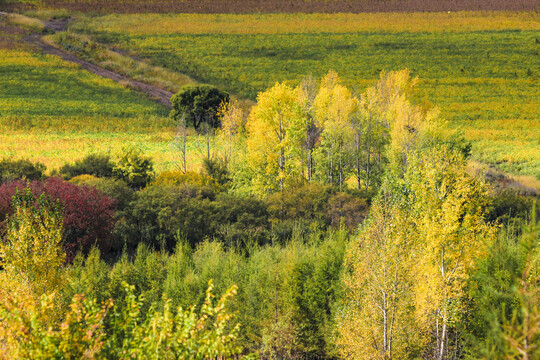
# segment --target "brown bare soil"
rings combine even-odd
[[[77,1],[67,0],[43,0],[44,8],[63,8],[74,11],[107,13],[111,12],[124,13],[146,13],[150,12],[161,13],[293,13],[297,12],[306,13],[333,13],[344,12],[349,13],[372,12],[429,12],[452,11],[484,11],[497,10],[520,11],[540,11],[540,0],[233,0],[150,0],[146,1],[136,0],[81,0]],[[4,5],[12,9],[20,5]]]

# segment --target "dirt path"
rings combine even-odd
[[[87,61],[83,60],[72,54],[44,42],[40,34],[33,34],[25,37],[26,42],[39,48],[45,53],[61,57],[63,60],[78,64],[83,68],[97,75],[125,84],[131,88],[144,92],[153,99],[162,103],[170,108],[171,106],[170,99],[173,94],[172,92],[130,78],[103,68]],[[45,23],[46,28],[51,32],[64,31],[67,27],[68,19],[61,19],[63,20],[49,21]]]

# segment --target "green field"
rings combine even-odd
[[[20,29],[0,23],[0,33],[3,37],[0,46],[0,127],[0,157],[26,158],[46,164],[50,171],[66,163],[83,157],[89,153],[109,153],[116,156],[125,147],[137,147],[156,160],[158,170],[174,167],[177,160],[173,142],[175,131],[168,119],[168,109],[138,93],[128,89],[108,79],[103,79],[57,57],[41,54],[21,41],[27,33]]]
[[[244,97],[255,99],[258,92],[266,89],[278,81],[297,83],[305,75],[322,76],[332,69],[338,72],[347,85],[362,90],[375,81],[382,70],[410,69],[420,80],[417,101],[437,105],[454,128],[463,128],[467,137],[475,141],[474,155],[476,159],[495,164],[505,171],[521,175],[530,175],[540,179],[540,148],[539,144],[540,122],[540,16],[536,13],[501,13],[411,14],[390,14],[390,20],[385,21],[389,14],[349,14],[327,15],[316,14],[244,15],[112,15],[82,19],[70,28],[74,31],[91,34],[100,41],[149,59],[153,65],[184,73],[202,82],[211,83]],[[507,132],[493,131],[498,128],[527,129],[523,133],[515,131],[511,141],[523,142],[520,146],[508,146]]]

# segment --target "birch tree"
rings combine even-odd
[[[373,205],[369,219],[362,225],[358,238],[352,242],[347,253],[345,263],[349,270],[345,276],[346,295],[341,314],[338,318],[339,344],[343,356],[353,359],[400,359],[415,358],[421,354],[423,342],[423,333],[414,315],[412,274],[410,270],[414,264],[411,250],[414,245],[414,239],[408,236],[407,231],[410,227],[407,211],[407,200],[396,180],[389,177]]]
[[[346,178],[346,174],[349,162],[353,135],[353,130],[351,126],[351,118],[357,109],[357,101],[346,87],[340,84],[340,80],[336,73],[331,71],[322,81],[319,91],[314,101],[315,113],[315,117],[318,123],[322,125],[321,142],[319,150],[319,161],[327,170],[327,182],[331,184],[338,184],[341,188]]]
[[[253,189],[257,192],[266,192],[276,190],[283,190],[289,180],[302,176],[300,156],[301,148],[301,140],[305,131],[305,125],[304,114],[298,100],[298,90],[284,84],[277,84],[257,97],[257,104],[251,111],[247,124],[247,133],[248,163],[253,175],[252,182]]]
[[[497,229],[484,221],[487,196],[487,187],[482,181],[471,176],[466,171],[466,163],[461,154],[444,146],[437,146],[417,152],[410,157],[411,163],[405,178],[409,184],[413,203],[411,207],[415,236],[418,240],[415,288],[417,312],[433,335],[433,357],[439,360],[452,358],[449,354],[449,329],[459,321],[466,296],[464,292],[466,281],[475,267],[479,258],[484,257]]]

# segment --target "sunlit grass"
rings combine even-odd
[[[478,120],[453,124],[453,127],[462,131],[473,143],[473,151],[476,159],[486,163],[494,164],[500,169],[508,173],[532,176],[540,180],[540,120],[509,119],[502,120]]]
[[[80,132],[76,131],[62,132],[44,132],[36,130],[30,132],[24,131],[3,131],[0,135],[0,157],[24,158],[44,163],[47,167],[49,173],[59,168],[66,163],[75,161],[93,153],[108,154],[114,157],[120,155],[125,149],[132,148],[140,149],[146,156],[150,156],[154,162],[156,172],[175,169],[179,167],[180,161],[180,152],[175,137],[176,133],[174,129],[165,129],[149,132]],[[190,136],[187,146],[187,161],[189,169],[199,170],[206,150],[204,138],[197,136]],[[213,151],[219,151],[219,145],[213,143],[212,147]]]

